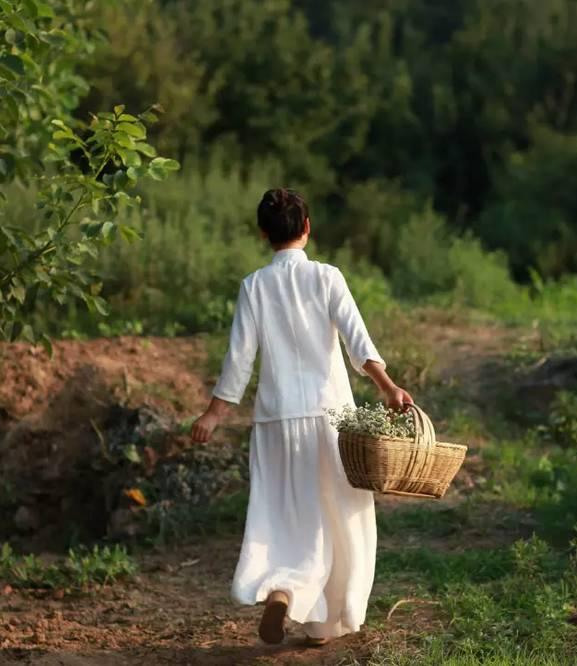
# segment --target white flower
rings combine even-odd
[[[364,406],[357,407],[345,406],[341,410],[331,409],[326,410],[332,425],[340,432],[358,433],[377,437],[382,436],[401,439],[415,439],[415,426],[412,412],[399,412],[386,407],[381,402],[373,406],[366,402]]]

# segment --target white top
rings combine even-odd
[[[242,279],[231,331],[229,347],[213,395],[226,401],[239,404],[250,379],[256,354],[260,349],[260,375],[253,416],[253,422],[265,422],[283,419],[325,415],[325,408],[339,408],[346,404],[355,405],[339,341],[340,334],[353,367],[362,375],[366,374],[362,368],[367,359],[385,364],[373,343],[341,271],[333,266],[308,259],[306,253],[299,249],[285,249],[275,253],[271,263]]]

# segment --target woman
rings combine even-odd
[[[261,362],[250,444],[250,495],[243,542],[232,585],[232,597],[242,604],[266,603],[258,633],[267,644],[283,641],[285,616],[304,624],[308,645],[322,645],[330,639],[359,629],[364,620],[374,574],[376,543],[376,520],[372,493],[349,486],[339,457],[336,431],[328,422],[326,409],[355,405],[339,341],[340,334],[354,369],[377,383],[390,407],[401,409],[413,399],[387,376],[385,363],[372,342],[342,273],[337,267],[309,260],[304,252],[310,233],[309,207],[298,193],[285,189],[267,190],[257,210],[258,226],[275,251],[272,262],[243,279],[239,292],[227,355],[209,407],[191,428],[194,441],[206,442],[226,414],[231,403],[238,405],[250,378],[258,349]]]

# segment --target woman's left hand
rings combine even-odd
[[[406,411],[409,405],[414,404],[412,396],[405,390],[395,385],[386,393],[388,407],[397,410]]]

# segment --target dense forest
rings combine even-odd
[[[51,14],[62,30],[50,33],[37,68],[17,56],[28,27],[11,14],[0,71],[28,77],[28,107],[16,82],[6,97],[0,179],[5,180],[6,220],[32,234],[44,233],[37,217],[35,179],[13,178],[20,167],[50,151],[52,117],[69,124],[55,134],[82,173],[86,166],[80,143],[88,140],[95,113],[105,125],[114,107],[130,122],[153,121],[147,129],[151,148],[132,149],[145,135],[144,124],[121,135],[117,156],[124,168],[112,185],[127,188],[142,207],[119,206],[120,230],[144,241],[128,247],[107,243],[91,258],[83,254],[82,264],[91,266],[112,309],[108,323],[97,322],[71,299],[42,298],[46,285],[40,279],[39,294],[26,305],[28,320],[55,336],[130,331],[176,333],[218,330],[229,325],[240,278],[267,260],[268,250],[256,234],[255,209],[263,190],[282,184],[299,189],[310,202],[313,232],[312,255],[341,265],[365,314],[382,312],[387,302],[427,302],[479,309],[510,321],[550,317],[555,309],[567,319],[577,302],[577,201],[576,197],[577,127],[577,1],[559,0],[537,3],[526,0],[391,1],[315,0],[110,0],[104,3],[57,0],[50,4],[34,2],[40,23]],[[181,163],[180,174],[159,185],[159,172],[137,184],[132,176],[158,152],[172,171]],[[107,224],[107,211],[93,202],[93,224]],[[56,39],[65,40],[58,53],[49,51]],[[99,177],[111,177],[111,160]]]
[[[355,2],[351,0],[201,0],[99,3],[93,26],[105,30],[109,38],[84,69],[92,88],[77,112],[81,118],[90,110],[109,108],[120,100],[136,110],[158,101],[167,110],[155,132],[159,147],[184,163],[208,159],[218,151],[244,173],[254,161],[269,158],[278,161],[285,182],[298,186],[313,200],[320,244],[335,248],[348,238],[353,248],[389,272],[401,223],[430,206],[446,219],[450,231],[475,233],[487,248],[505,250],[516,278],[526,280],[532,267],[546,278],[577,270],[577,207],[575,178],[577,157],[577,3],[573,0],[554,0],[538,3],[527,0],[420,0]]]

